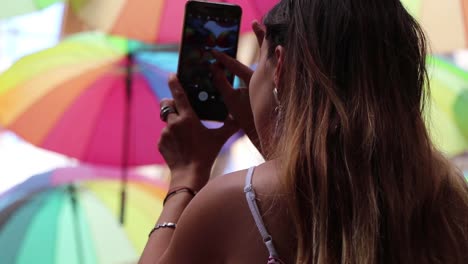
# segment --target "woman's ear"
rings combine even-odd
[[[283,46],[279,45],[275,48],[275,53],[276,65],[274,73],[274,83],[277,88],[278,88],[282,75],[284,63],[285,50]]]

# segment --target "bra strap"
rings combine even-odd
[[[269,252],[270,256],[275,258],[279,257],[274,246],[272,237],[271,236],[266,229],[259,210],[256,200],[256,196],[253,187],[252,182],[252,178],[254,171],[255,167],[249,167],[246,177],[244,190],[250,210],[258,229]]]

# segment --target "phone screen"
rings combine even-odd
[[[216,50],[227,54],[232,57],[236,57],[240,25],[240,20],[241,12],[240,7],[234,5],[218,4],[205,2],[189,1],[187,4],[183,31],[181,51],[178,69],[178,77],[188,96],[195,111],[201,119],[208,120],[217,120],[221,121],[225,119],[227,115],[227,111],[222,100],[213,83],[210,65],[216,61],[211,54],[210,50]],[[226,70],[227,79],[232,83],[234,76]]]

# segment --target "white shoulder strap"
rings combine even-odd
[[[244,191],[246,195],[247,201],[251,212],[258,229],[269,252],[270,256],[275,257],[279,257],[274,246],[272,237],[271,236],[266,229],[259,210],[258,206],[256,202],[256,196],[252,184],[252,177],[254,172],[255,166],[248,169],[246,177]]]

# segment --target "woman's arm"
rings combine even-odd
[[[149,239],[139,263],[143,264],[152,263],[189,263],[193,264],[200,263],[222,263],[230,249],[229,240],[234,238],[235,226],[239,221],[236,217],[238,210],[245,198],[242,187],[242,181],[245,171],[241,171],[218,177],[210,182],[193,198],[187,193],[180,193],[168,200],[160,217],[160,221],[171,221],[177,218],[177,225],[175,229],[165,228],[155,230]]]
[[[225,122],[221,128],[209,129],[202,124],[194,112],[184,91],[176,77],[172,76],[169,81],[169,86],[174,99],[161,100],[162,118],[168,125],[163,129],[158,146],[160,152],[163,156],[171,172],[171,179],[169,189],[186,188],[194,192],[201,190],[208,182],[212,165],[221,148],[228,138],[239,129],[236,122],[229,118]],[[171,242],[174,230],[171,226],[161,227],[153,232],[143,252],[140,263],[158,263]],[[181,192],[170,196],[166,201],[161,215],[156,225],[166,222],[178,224],[181,216],[191,202],[193,195],[188,192]],[[169,112],[162,111],[169,108]]]
[[[158,262],[163,254],[167,249],[170,243],[175,230],[176,229],[165,227],[167,228],[160,228],[152,232],[149,238],[139,262],[140,263],[158,263]],[[190,192],[180,192],[170,197],[166,202],[158,220],[154,225],[166,223],[178,223],[181,215],[194,197]],[[186,175],[189,177],[197,177],[195,176]],[[188,173],[196,173],[194,172],[185,172]]]

